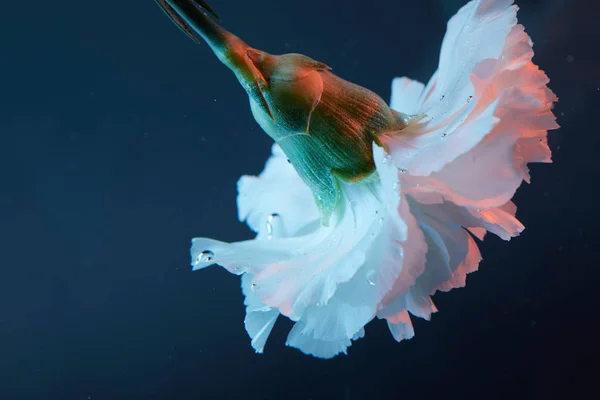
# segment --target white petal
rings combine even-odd
[[[286,345],[300,349],[302,352],[321,358],[331,358],[341,353],[347,354],[346,350],[351,344],[351,339],[343,339],[339,341],[324,341],[316,339],[308,335],[302,333],[304,326],[304,322],[297,322],[289,333]]]
[[[263,171],[259,176],[243,176],[238,183],[238,213],[240,221],[246,221],[253,230],[263,236],[268,236],[267,227],[268,216],[276,214],[280,216],[282,226],[278,236],[292,236],[312,225],[319,224],[319,214],[310,189],[306,186],[287,159],[285,155],[278,145],[274,144],[272,150],[272,155],[267,162]]]
[[[253,293],[252,284],[252,276],[246,273],[242,278],[242,287],[245,298],[246,311],[245,326],[247,332],[252,340],[251,344],[257,353],[262,353],[267,340],[279,314],[278,310],[269,308],[263,304],[257,296]]]
[[[394,110],[411,115],[418,113],[419,101],[425,87],[423,83],[404,77],[399,78],[395,78],[392,83],[390,107]]]
[[[307,307],[325,305],[335,293],[338,284],[349,281],[364,263],[366,251],[371,243],[369,232],[378,232],[380,228],[378,222],[372,218],[378,209],[385,210],[371,185],[359,185],[347,184],[343,190],[347,200],[333,217],[329,227],[322,227],[304,236],[288,238],[259,239],[229,244],[203,238],[193,239],[192,259],[196,260],[201,253],[209,251],[213,254],[210,264],[215,263],[227,268],[230,272],[240,274],[248,271],[254,275],[255,291],[264,303],[273,308],[278,308],[285,315],[297,320]],[[197,264],[195,268],[201,268],[209,264]]]
[[[439,70],[426,89],[419,112],[427,114],[429,120],[412,126],[384,140],[394,158],[396,165],[416,176],[429,176],[436,181],[414,182],[422,185],[447,186],[447,190],[463,202],[465,197],[480,202],[488,201],[490,207],[502,204],[510,199],[523,178],[528,179],[526,162],[549,160],[549,151],[545,145],[546,130],[557,127],[550,109],[556,98],[546,86],[548,79],[531,61],[531,42],[521,26],[516,25],[516,10],[511,1],[483,0],[470,2],[449,22],[449,28],[442,47]],[[515,143],[531,135],[531,130],[543,144],[533,147],[528,143],[515,149]],[[401,93],[393,93],[393,98],[401,97]]]
[[[483,60],[499,58],[506,42],[506,38],[511,29],[517,22],[516,16],[517,8],[513,5],[513,0],[478,0],[470,2],[463,7],[448,22],[447,31],[442,44],[436,86],[431,98],[424,106],[423,111],[436,120],[446,119],[467,105],[467,99],[475,93],[470,81],[470,74],[478,63]]]

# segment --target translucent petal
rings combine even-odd
[[[245,274],[242,278],[242,289],[245,296],[246,313],[245,324],[246,330],[252,340],[251,344],[257,353],[262,353],[267,340],[279,314],[278,310],[269,308],[263,304],[257,296],[253,293],[252,278],[251,274]]]
[[[246,221],[253,231],[268,237],[267,226],[268,216],[276,214],[281,216],[282,230],[277,236],[292,236],[311,226],[319,223],[319,214],[311,191],[304,183],[288,161],[286,156],[278,145],[274,144],[272,148],[272,154],[266,164],[264,169],[259,176],[243,176],[238,183],[238,213],[240,221]]]
[[[425,87],[423,83],[404,77],[396,78],[392,81],[392,86],[390,106],[393,110],[411,115],[418,113],[420,104],[419,99],[423,92]]]

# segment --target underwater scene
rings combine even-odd
[[[132,0],[125,2],[33,2],[8,2],[0,15],[1,45],[0,175],[0,240],[3,259],[0,288],[0,400],[241,399],[255,400],[488,399],[574,399],[594,397],[600,329],[596,287],[600,284],[597,204],[600,88],[599,5],[581,0],[499,0],[347,1]]]

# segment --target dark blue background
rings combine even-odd
[[[516,195],[520,218],[528,229],[510,244],[491,237],[482,246],[484,258],[480,271],[468,277],[468,287],[433,298],[440,310],[430,323],[415,319],[416,338],[396,345],[381,320],[368,325],[366,338],[355,343],[346,356],[327,361],[313,359],[283,345],[290,323],[279,321],[263,355],[254,355],[243,325],[244,311],[238,278],[216,267],[192,274],[189,264],[189,239],[203,235],[229,241],[252,238],[251,232],[236,219],[236,182],[240,175],[260,173],[272,144],[251,117],[246,94],[206,47],[195,45],[174,26],[151,0],[103,1],[28,1],[3,2],[0,14],[0,399],[98,400],[113,399],[323,399],[522,398],[577,398],[597,380],[599,252],[598,222],[600,69],[598,12],[595,3],[582,0],[519,1],[520,18],[535,41],[536,61],[551,77],[551,86],[561,99],[556,108],[562,129],[550,134],[555,164],[533,166],[533,184],[523,186]],[[227,27],[254,46],[273,53],[300,52],[331,65],[337,74],[388,97],[392,77],[403,75],[426,81],[435,69],[446,22],[464,1],[431,0],[409,1],[265,0],[261,1],[211,0]]]

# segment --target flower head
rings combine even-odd
[[[364,336],[364,326],[375,317],[386,319],[393,337],[399,341],[415,335],[409,314],[427,319],[437,310],[430,295],[465,285],[466,274],[476,270],[481,258],[475,239],[489,231],[507,240],[523,231],[511,199],[523,180],[529,180],[527,162],[550,162],[550,151],[546,142],[547,130],[558,128],[550,108],[557,99],[547,87],[548,79],[532,62],[532,42],[516,20],[516,7],[511,0],[476,0],[467,4],[451,19],[442,46],[439,67],[427,86],[407,78],[394,79],[390,107],[372,92],[334,76],[326,66],[302,55],[273,56],[251,48],[202,16],[194,27],[246,87],[255,119],[276,142],[262,174],[242,177],[238,183],[238,215],[257,235],[251,240],[231,244],[205,238],[194,238],[191,252],[194,270],[217,264],[242,277],[242,287],[246,300],[246,327],[256,351],[261,353],[277,317],[283,315],[296,322],[286,343],[316,357],[329,358],[346,351],[351,342]]]

